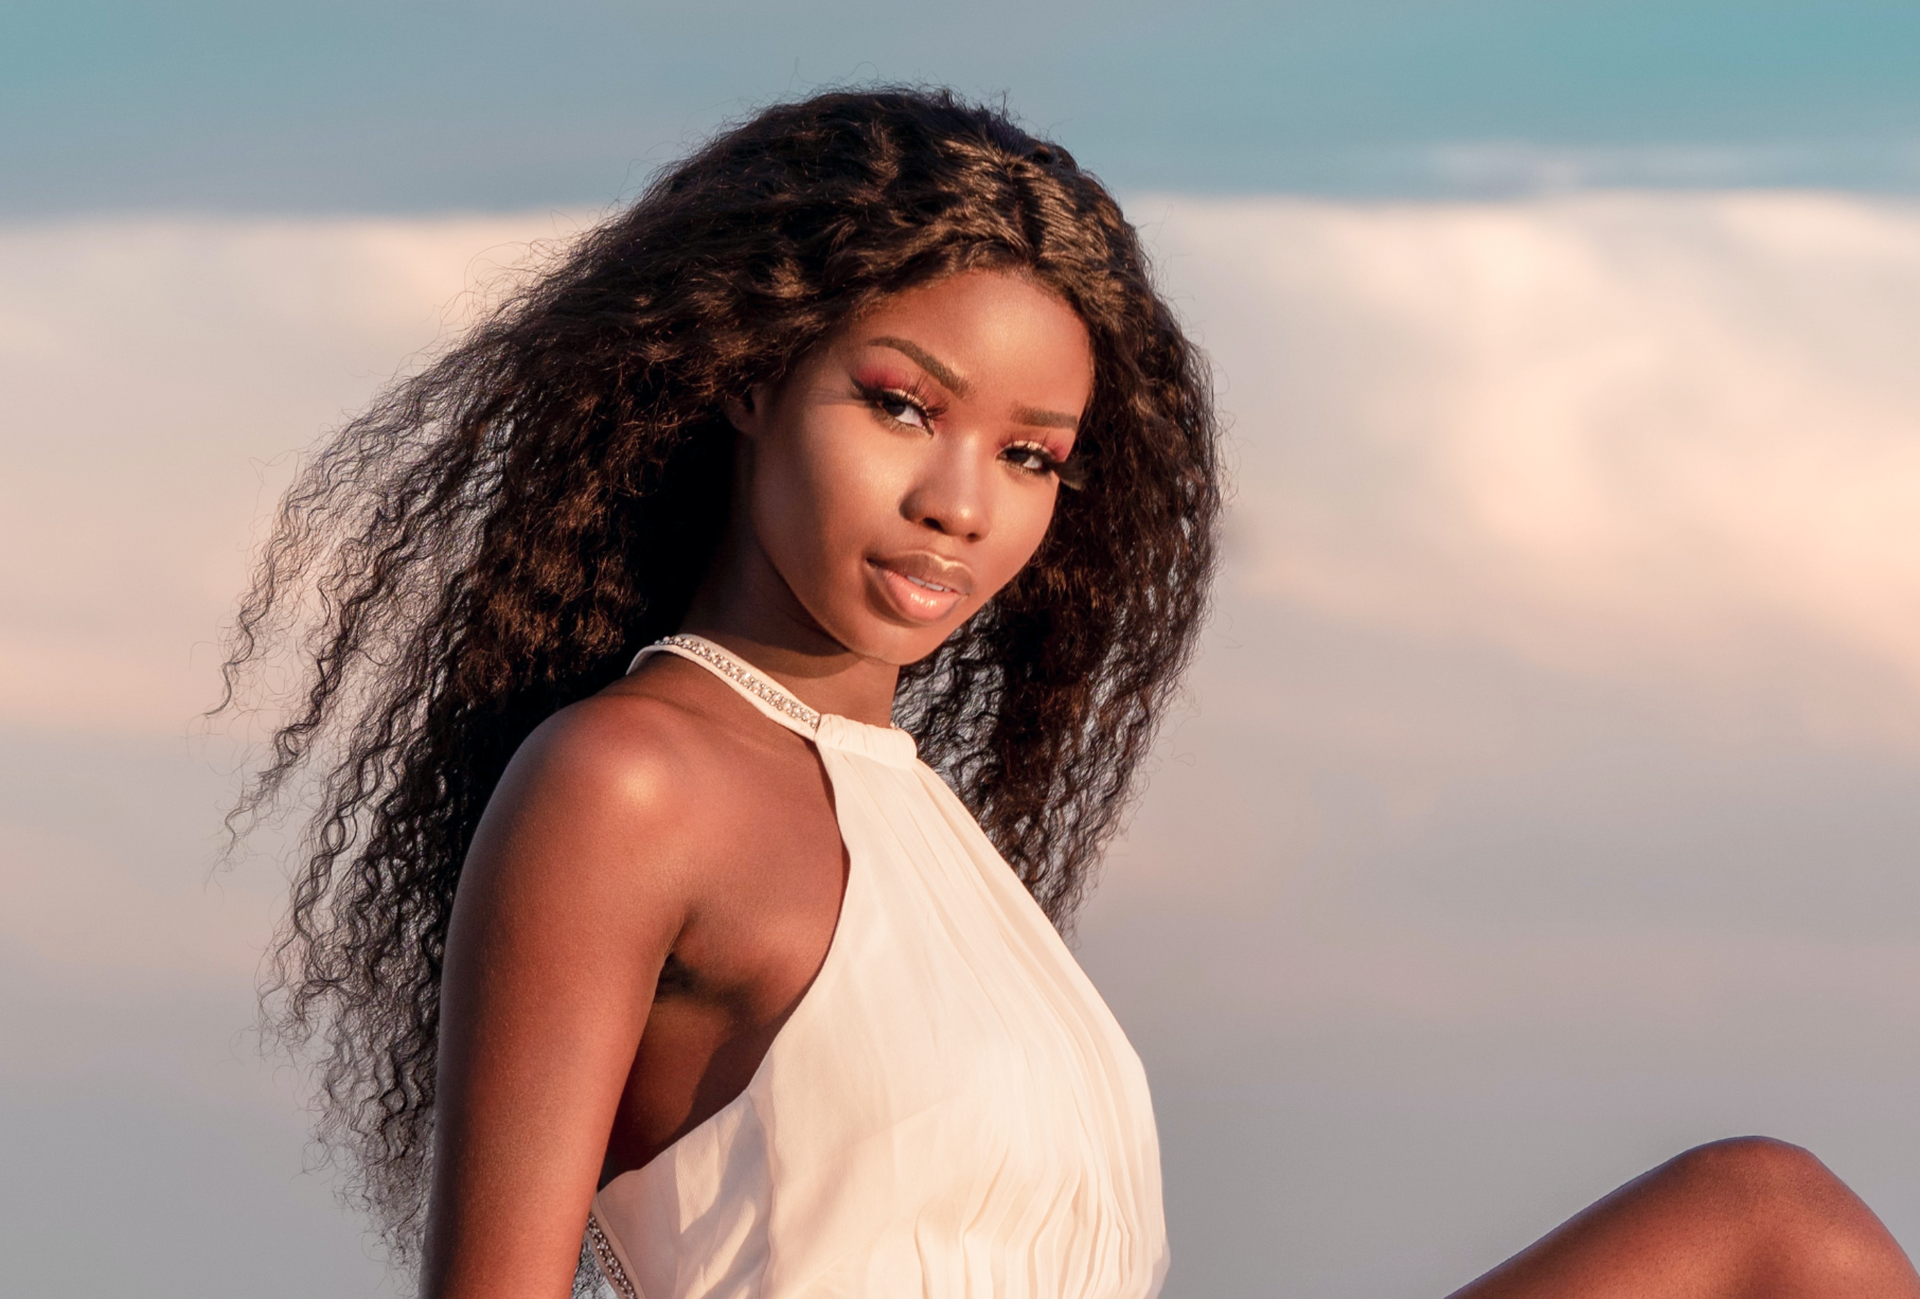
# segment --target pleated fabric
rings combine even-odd
[[[642,1168],[618,1176],[595,1196],[588,1238],[606,1280],[625,1299],[1143,1299],[1159,1293],[1167,1263],[1157,1139],[1144,1069],[1122,1030],[1055,930],[950,788],[918,758],[909,734],[810,710],[709,641],[679,635],[642,652],[671,652],[712,670],[770,719],[812,740],[830,781],[850,867],[840,918],[824,964],[741,1095]]]

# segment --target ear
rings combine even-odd
[[[723,411],[736,431],[749,438],[756,438],[763,429],[767,415],[771,394],[765,385],[753,385],[744,395],[726,397],[723,401]]]

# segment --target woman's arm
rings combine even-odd
[[[648,714],[663,707],[643,698],[598,698],[568,709],[531,736],[509,767],[478,828],[460,883],[449,932],[443,981],[432,1181],[423,1286],[426,1299],[561,1299],[568,1294],[614,1116],[649,1010],[660,969],[688,912],[686,846],[675,816],[674,764]]]

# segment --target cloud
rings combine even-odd
[[[1802,724],[1824,733],[1910,745],[1920,741],[1920,366],[1920,205],[1808,194],[1610,195],[1496,205],[1335,205],[1289,201],[1167,201],[1154,231],[1170,281],[1183,289],[1222,370],[1240,454],[1236,579],[1268,599],[1364,622],[1497,646],[1537,666],[1710,701],[1788,701]]]
[[[9,471],[0,477],[0,723],[136,734],[177,734],[213,697],[213,640],[244,579],[250,544],[300,451],[358,407],[380,383],[455,326],[501,270],[524,259],[530,243],[565,231],[565,218],[538,216],[427,221],[268,221],[102,220],[0,228],[0,386],[9,396],[0,431]]]
[[[1818,1142],[1910,1242],[1920,1230],[1908,1149],[1920,884],[1911,868],[1920,674],[1920,207],[1833,195],[1609,195],[1478,206],[1139,199],[1168,286],[1219,365],[1238,485],[1219,615],[1146,800],[1082,926],[1082,956],[1147,1058],[1165,1116],[1178,1283],[1188,1293],[1436,1293],[1499,1256],[1493,1243],[1461,1253],[1465,1216],[1514,1245],[1645,1159],[1740,1125]],[[535,216],[404,221],[97,221],[0,228],[0,792],[0,938],[14,1073],[123,1081],[129,1059],[229,1054],[279,889],[258,867],[206,881],[227,776],[176,739],[213,692],[213,639],[294,455],[465,318],[472,292],[570,220]],[[1376,1249],[1382,1193],[1409,1232]],[[45,1157],[64,1169],[85,1125],[76,1117]],[[156,1158],[131,1138],[114,1162]]]
[[[195,716],[216,698],[219,630],[245,580],[251,546],[301,450],[359,406],[378,385],[459,324],[488,285],[566,223],[537,215],[414,222],[108,220],[0,228],[0,455],[0,836],[0,950],[5,952],[10,1070],[58,1070],[106,1052],[158,1052],[211,1004],[227,1016],[216,1043],[248,1023],[247,992],[284,895],[280,873],[256,863],[214,876],[221,814],[235,787],[224,743],[186,744]]]
[[[1920,305],[1920,205],[1803,194],[1593,195],[1502,205],[1349,205],[1294,201],[1140,200],[1167,274],[1217,356],[1240,459],[1234,579],[1268,598],[1375,623],[1489,643],[1555,669],[1695,692],[1788,692],[1810,726],[1911,739],[1920,730]],[[101,221],[0,228],[0,378],[10,395],[0,585],[0,719],[54,726],[175,729],[208,698],[209,639],[243,577],[248,543],[299,450],[455,325],[496,272],[572,223],[543,216],[406,221]]]
[[[1546,1059],[1628,1074],[1686,1065],[1707,1080],[1737,1058],[1757,1076],[1910,1070],[1915,980],[1912,783],[1920,742],[1920,366],[1920,205],[1811,194],[1600,194],[1503,204],[1364,205],[1181,198],[1139,202],[1170,290],[1217,364],[1237,481],[1219,615],[1195,677],[1195,701],[1086,921],[1088,963],[1150,1049],[1158,1077],[1197,1085],[1344,1067],[1390,1075],[1408,1059]]]
[[[1776,139],[1764,142],[1708,141],[1576,146],[1511,139],[1462,139],[1410,149],[1362,151],[1361,156],[1379,176],[1396,178],[1407,193],[1515,197],[1574,190],[1761,188],[1845,185],[1909,193],[1920,172],[1920,143],[1910,139]]]

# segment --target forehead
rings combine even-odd
[[[994,271],[967,271],[892,295],[866,309],[843,331],[842,344],[853,349],[886,348],[875,340],[888,339],[910,342],[982,393],[1008,388],[1044,390],[1057,401],[1066,397],[1083,406],[1092,383],[1093,357],[1088,331],[1078,315],[1062,298],[1024,276]]]

